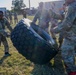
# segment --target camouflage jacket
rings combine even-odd
[[[44,26],[45,23],[46,26],[44,27],[48,27],[49,25],[50,18],[49,15],[48,10],[42,9],[44,10],[38,10],[33,20],[34,24],[37,20],[39,21],[38,24],[40,27]]]
[[[63,32],[65,33],[63,34],[65,38],[71,39],[72,40],[76,40],[76,2],[74,2],[70,4],[66,7],[65,14],[65,16],[61,24],[59,24],[57,28],[54,29],[55,34],[56,33]],[[57,14],[50,12],[52,13],[50,13],[52,17],[56,18],[60,18],[60,16],[56,15]]]
[[[12,26],[11,28],[10,24],[6,18],[2,18],[4,19],[0,20],[0,34],[1,34],[5,35],[6,33],[5,28],[6,30],[6,26],[11,32],[12,30]]]

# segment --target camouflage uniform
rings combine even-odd
[[[62,32],[60,33],[59,34],[59,39],[58,37],[59,43],[59,49],[60,49],[63,42],[64,35],[63,34],[65,33]],[[64,19],[65,11],[61,13],[60,14]],[[61,20],[58,24],[62,23],[63,20]]]
[[[3,44],[5,49],[5,52],[8,52],[9,50],[8,44],[6,38],[8,35],[6,31],[5,30],[5,26],[7,26],[7,27],[11,32],[12,30],[12,29],[9,23],[6,18],[2,18],[4,19],[0,20],[0,45],[2,41]]]
[[[64,40],[61,48],[62,52],[62,56],[65,64],[66,66],[67,71],[70,72],[76,72],[75,58],[75,54],[76,42],[76,2],[74,2],[70,4],[66,7],[65,13],[66,11],[65,16],[63,22],[59,25],[58,26],[58,27],[53,30],[55,33],[63,32],[64,34],[63,33],[64,37]],[[53,14],[51,10],[50,15],[51,16],[56,18],[60,18],[60,16],[59,16],[54,13]]]
[[[33,20],[34,24],[37,20],[38,19],[39,20],[38,25],[47,32],[48,32],[49,24],[50,19],[49,15],[48,10],[42,9],[44,10],[38,10]]]

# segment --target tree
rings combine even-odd
[[[12,0],[12,9],[14,9],[14,11],[18,12],[22,11],[20,10],[26,7],[26,6],[23,1],[24,0]]]

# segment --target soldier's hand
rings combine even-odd
[[[57,25],[56,27],[50,29],[51,34],[52,33],[56,33],[57,34],[58,33],[57,29]]]

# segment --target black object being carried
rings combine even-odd
[[[25,58],[35,63],[36,64],[40,64],[40,65],[48,63],[57,53],[58,51],[54,48],[52,44],[54,44],[54,41],[53,41],[51,36],[46,32],[40,28],[36,24],[32,23],[31,22],[30,20],[26,19],[22,19],[16,26],[12,32],[11,35],[11,39],[14,46],[15,48],[16,46],[16,48],[20,54],[21,54],[25,57],[27,57]]]

